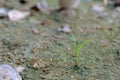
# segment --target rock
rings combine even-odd
[[[67,9],[59,11],[58,12],[58,16],[62,17],[66,17],[75,18],[77,16],[77,12],[75,10],[71,9]]]
[[[58,0],[58,5],[59,3],[60,8],[64,8],[69,9],[67,8],[72,9],[77,9],[79,7],[81,0]]]
[[[69,25],[67,24],[65,25],[64,25],[57,29],[58,32],[63,32],[68,33],[72,33],[72,31]]]
[[[120,0],[114,0],[114,7],[120,7]]]
[[[8,16],[11,22],[12,21],[17,21],[22,19],[25,18],[30,15],[30,12],[22,11],[20,11],[15,9],[13,10],[12,10],[8,12]]]
[[[98,12],[99,13],[104,11],[106,9],[104,7],[96,4],[92,6],[92,9],[94,12]]]
[[[32,33],[36,35],[41,33],[42,32],[41,29],[33,28],[32,29]]]
[[[38,63],[34,63],[33,67],[34,69],[38,69],[39,68],[39,64]]]
[[[39,10],[44,13],[49,14],[50,12],[48,5],[46,1],[47,0],[42,0],[42,1],[38,3],[34,6],[31,8],[37,11]]]
[[[107,6],[109,1],[107,0],[103,0],[103,4],[106,6]]]
[[[25,68],[22,66],[17,66],[19,67],[15,67],[16,71],[20,73],[24,71]]]
[[[103,12],[99,14],[98,17],[98,18],[102,19],[108,16],[108,13],[104,12]]]
[[[120,7],[116,7],[116,11],[120,12]]]
[[[36,69],[45,68],[49,66],[49,63],[45,61],[41,61],[43,60],[40,61],[33,64],[33,69]]]
[[[7,16],[7,12],[6,9],[1,7],[0,10],[0,18],[3,18]]]
[[[7,1],[3,0],[0,0],[0,7],[4,6],[5,2]]]
[[[22,80],[22,78],[19,74],[14,68],[7,64],[1,64],[0,67],[0,80]]]

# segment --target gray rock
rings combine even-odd
[[[58,32],[71,33],[72,33],[72,30],[68,24],[64,25],[57,29]]]
[[[92,6],[92,10],[95,12],[99,13],[104,11],[105,9],[106,8],[100,5],[96,4]]]
[[[47,0],[42,0],[42,1],[36,4],[36,7],[41,11],[44,13],[49,14],[50,13],[48,5],[46,1]]]
[[[0,80],[22,80],[22,78],[19,74],[14,68],[7,64],[1,64],[0,67]]]
[[[116,11],[120,12],[120,7],[116,7]]]
[[[0,7],[0,17],[4,17],[7,16],[7,12],[5,8]]]

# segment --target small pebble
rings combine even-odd
[[[77,12],[76,11],[71,9],[66,9],[68,10],[63,10],[58,12],[58,16],[62,17],[66,17],[66,16],[71,18],[75,18],[77,16]]]
[[[10,10],[8,13],[9,20],[12,21],[18,21],[25,18],[30,15],[30,12],[22,11],[21,11],[14,9],[15,10]]]
[[[65,25],[64,25],[57,29],[58,32],[71,33],[72,33],[72,31],[69,25],[67,24]]]
[[[38,34],[42,33],[41,32],[41,30],[36,28],[32,28],[32,33],[37,35]]]
[[[0,8],[0,18],[3,18],[7,16],[7,12],[5,8]]]
[[[98,12],[99,13],[104,11],[106,9],[104,7],[96,4],[92,6],[92,9],[94,12]]]
[[[34,63],[33,67],[34,69],[38,69],[39,68],[39,64],[38,63]]]
[[[32,8],[33,10],[38,11],[39,10],[44,13],[49,14],[50,12],[48,5],[46,1],[47,0],[43,0],[39,2],[34,6]]]
[[[108,13],[104,12],[103,12],[99,14],[98,17],[98,18],[102,19],[108,16]]]
[[[34,63],[33,66],[34,69],[46,68],[49,64],[47,62],[43,61],[41,61]]]
[[[20,73],[24,71],[25,68],[22,66],[17,66],[19,67],[15,67],[16,71]]]
[[[120,12],[120,7],[116,7],[116,11]]]

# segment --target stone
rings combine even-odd
[[[7,64],[0,64],[0,80],[22,80],[22,78],[16,70],[11,66]]]
[[[30,12],[25,11],[21,11],[14,9],[15,10],[11,10],[8,12],[8,16],[10,20],[11,21],[18,21],[25,18],[30,15]]]

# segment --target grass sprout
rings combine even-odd
[[[75,54],[75,59],[76,57],[75,62],[75,66],[79,66],[78,65],[79,54],[81,50],[90,40],[87,39],[85,40],[80,44],[77,42],[75,37],[73,33],[72,36],[72,38],[74,42]]]

